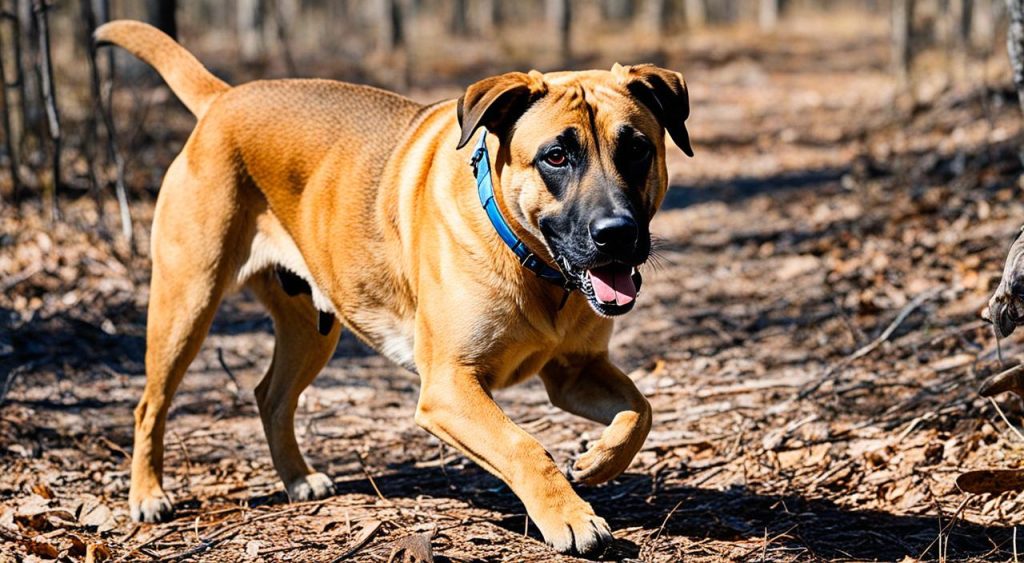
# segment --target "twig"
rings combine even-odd
[[[360,452],[356,451],[356,455],[360,465],[374,490],[379,498],[387,504],[392,504],[389,500],[384,497],[374,480]]]
[[[959,519],[966,507],[974,497],[968,496],[961,503],[949,521],[943,526],[941,523],[941,509],[939,514],[940,526],[938,537],[928,545],[917,559],[924,560],[925,556],[930,550],[932,546],[939,542],[940,557],[942,557],[942,539],[944,534],[948,534]]]
[[[996,402],[992,397],[988,397],[988,399],[1004,422],[1006,423],[1010,430],[1012,430],[1023,443],[1024,441],[1024,436],[1007,418],[1002,410]]]
[[[375,520],[365,526],[351,547],[343,554],[331,560],[331,563],[339,563],[356,553],[368,544],[380,529],[384,523]]]
[[[669,512],[664,519],[659,528],[653,539],[654,542],[659,539],[667,524],[669,520],[681,505],[682,505],[683,501],[679,501]]]
[[[815,392],[823,385],[832,380],[837,372],[857,360],[866,356],[871,353],[889,339],[908,317],[924,303],[940,293],[943,286],[933,288],[918,295],[903,307],[895,318],[877,338],[857,350],[829,368],[815,381],[801,390],[797,396],[798,400],[803,400]]]
[[[217,357],[221,367],[228,376],[234,386],[234,393],[237,397],[241,388],[236,377],[224,359],[222,347],[217,347]]]

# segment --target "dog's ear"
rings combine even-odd
[[[471,85],[459,99],[457,104],[458,120],[461,127],[461,135],[457,148],[465,146],[479,127],[486,127],[490,132],[500,135],[506,134],[516,120],[524,113],[531,103],[541,96],[546,90],[542,74],[536,71],[528,73],[514,72],[485,79]]]
[[[689,156],[694,156],[685,122],[689,115],[689,101],[687,88],[683,76],[679,73],[648,64],[623,66],[616,63],[611,71],[633,96],[652,112],[682,151]]]

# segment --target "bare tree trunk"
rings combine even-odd
[[[176,16],[177,0],[146,0],[146,4],[147,18],[148,22],[173,38],[177,39],[177,21]]]
[[[1010,19],[1007,40],[1009,56],[1013,77],[1022,111],[1024,111],[1024,0],[1006,0]]]
[[[296,9],[294,5],[286,7],[282,0],[270,0],[270,8],[272,15],[278,41],[283,57],[288,74],[293,77],[298,76],[298,71],[292,53],[289,36]]]
[[[375,0],[376,8],[374,16],[377,22],[378,30],[377,49],[388,54],[404,46],[405,42],[404,21],[400,0]]]
[[[56,221],[60,219],[60,213],[58,205],[58,191],[61,184],[61,176],[60,172],[62,149],[62,136],[54,83],[47,12],[49,8],[43,0],[35,0],[34,11],[39,32],[39,64],[38,68],[41,84],[41,92],[46,108],[49,135],[52,143],[52,164],[50,181],[47,188],[51,214],[51,220]]]
[[[98,170],[96,147],[98,143],[98,134],[97,111],[99,107],[99,92],[95,62],[95,46],[92,38],[92,34],[96,27],[96,21],[91,0],[79,0],[80,16],[77,27],[79,31],[79,44],[84,48],[89,67],[90,85],[90,103],[92,111],[88,112],[85,118],[85,132],[81,150],[86,159],[91,192],[96,202],[99,223],[103,226],[103,207]]]
[[[669,0],[646,0],[643,6],[643,16],[644,28],[649,32],[660,38],[667,27]]]
[[[892,35],[893,57],[893,68],[902,84],[906,84],[909,79],[913,53],[912,48],[914,9],[915,0],[893,0],[892,9]]]
[[[634,4],[633,0],[603,0],[604,13],[604,17],[609,20],[618,21],[628,21],[632,19],[634,15]]]
[[[479,30],[483,33],[488,34],[494,33],[502,26],[502,4],[501,0],[479,0],[479,7],[480,11],[477,18]]]
[[[106,132],[108,166],[113,163],[115,172],[114,177],[115,194],[118,202],[122,231],[122,235],[126,241],[130,252],[133,252],[133,231],[131,213],[127,197],[127,191],[124,180],[125,165],[117,146],[116,135],[116,129],[113,118],[113,83],[116,69],[113,49],[109,47],[106,51],[107,69],[107,80],[104,86],[100,87],[99,67],[95,64],[96,60],[94,51],[94,67],[95,75],[91,77],[93,85],[97,92],[98,110],[103,120]],[[109,20],[109,5],[108,0],[97,0],[97,13],[98,22],[103,23]],[[106,96],[107,104],[102,100]]]
[[[465,36],[469,34],[468,17],[468,0],[453,0],[452,7],[453,5],[450,23],[450,33],[455,36]]]
[[[41,143],[39,137],[41,113],[36,105],[29,101],[36,99],[40,92],[38,74],[35,70],[38,66],[38,31],[33,10],[33,0],[16,0],[15,5],[17,10],[18,24],[15,33],[17,40],[15,46],[16,71],[19,77],[22,126],[21,131],[22,137],[21,142],[22,154],[26,163],[31,160],[30,151],[37,148],[32,142]]]
[[[564,63],[570,60],[571,54],[571,0],[547,0],[547,18],[559,42],[558,48],[561,59]]]
[[[694,29],[704,27],[707,22],[707,12],[704,0],[685,0],[684,6],[685,16],[687,26]]]
[[[971,29],[970,33],[973,45],[979,48],[987,55],[991,55],[995,38],[995,22],[993,4],[993,0],[972,0],[972,6]]]
[[[778,23],[780,8],[780,0],[760,0],[759,19],[760,28],[764,31],[769,31],[774,30]]]
[[[12,182],[12,201],[17,202],[20,196],[21,188],[19,165],[19,155],[16,145],[11,119],[11,106],[9,93],[14,86],[7,78],[8,72],[4,65],[4,57],[0,56],[0,88],[2,88],[0,103],[2,107],[3,130],[5,137],[5,143]],[[0,24],[6,19],[17,20],[16,16],[5,12],[0,20]],[[0,54],[2,54],[3,42],[2,33],[0,33]],[[0,25],[0,32],[2,32],[2,25]],[[18,41],[17,36],[13,40]]]
[[[261,60],[266,53],[263,29],[264,18],[266,9],[265,0],[238,0],[237,9],[237,32],[239,40],[240,57],[244,63],[250,64]]]

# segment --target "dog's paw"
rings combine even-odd
[[[561,514],[554,514],[550,517],[543,520],[538,519],[534,520],[546,542],[556,550],[562,553],[589,556],[600,554],[614,539],[610,528],[606,521],[595,514],[589,504],[581,501],[582,506],[573,511],[563,510]]]
[[[151,523],[157,523],[169,521],[173,516],[174,511],[173,506],[169,498],[164,493],[160,493],[148,496],[140,500],[130,500],[129,504],[131,517],[133,521]]]
[[[602,434],[601,438],[592,444],[575,462],[571,471],[571,477],[576,481],[590,486],[606,482],[616,477],[626,470],[641,447],[650,428],[650,417],[633,413],[620,413],[613,422]]]
[[[614,448],[606,446],[601,440],[593,444],[584,454],[579,457],[573,465],[570,474],[574,481],[588,485],[597,485],[608,481],[620,475],[631,463],[633,456],[632,452],[622,452],[622,448]]]
[[[322,473],[318,472],[303,476],[293,481],[287,485],[287,492],[289,499],[293,502],[300,502],[323,499],[333,495],[334,491],[333,483],[329,477]]]

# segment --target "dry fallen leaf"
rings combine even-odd
[[[106,545],[101,543],[97,543],[93,544],[89,544],[86,550],[85,563],[97,563],[109,560],[112,558],[112,553]]]
[[[963,491],[974,494],[990,493],[995,494],[1010,491],[1017,491],[1024,490],[1024,470],[975,470],[960,475],[956,480],[957,486]]]

